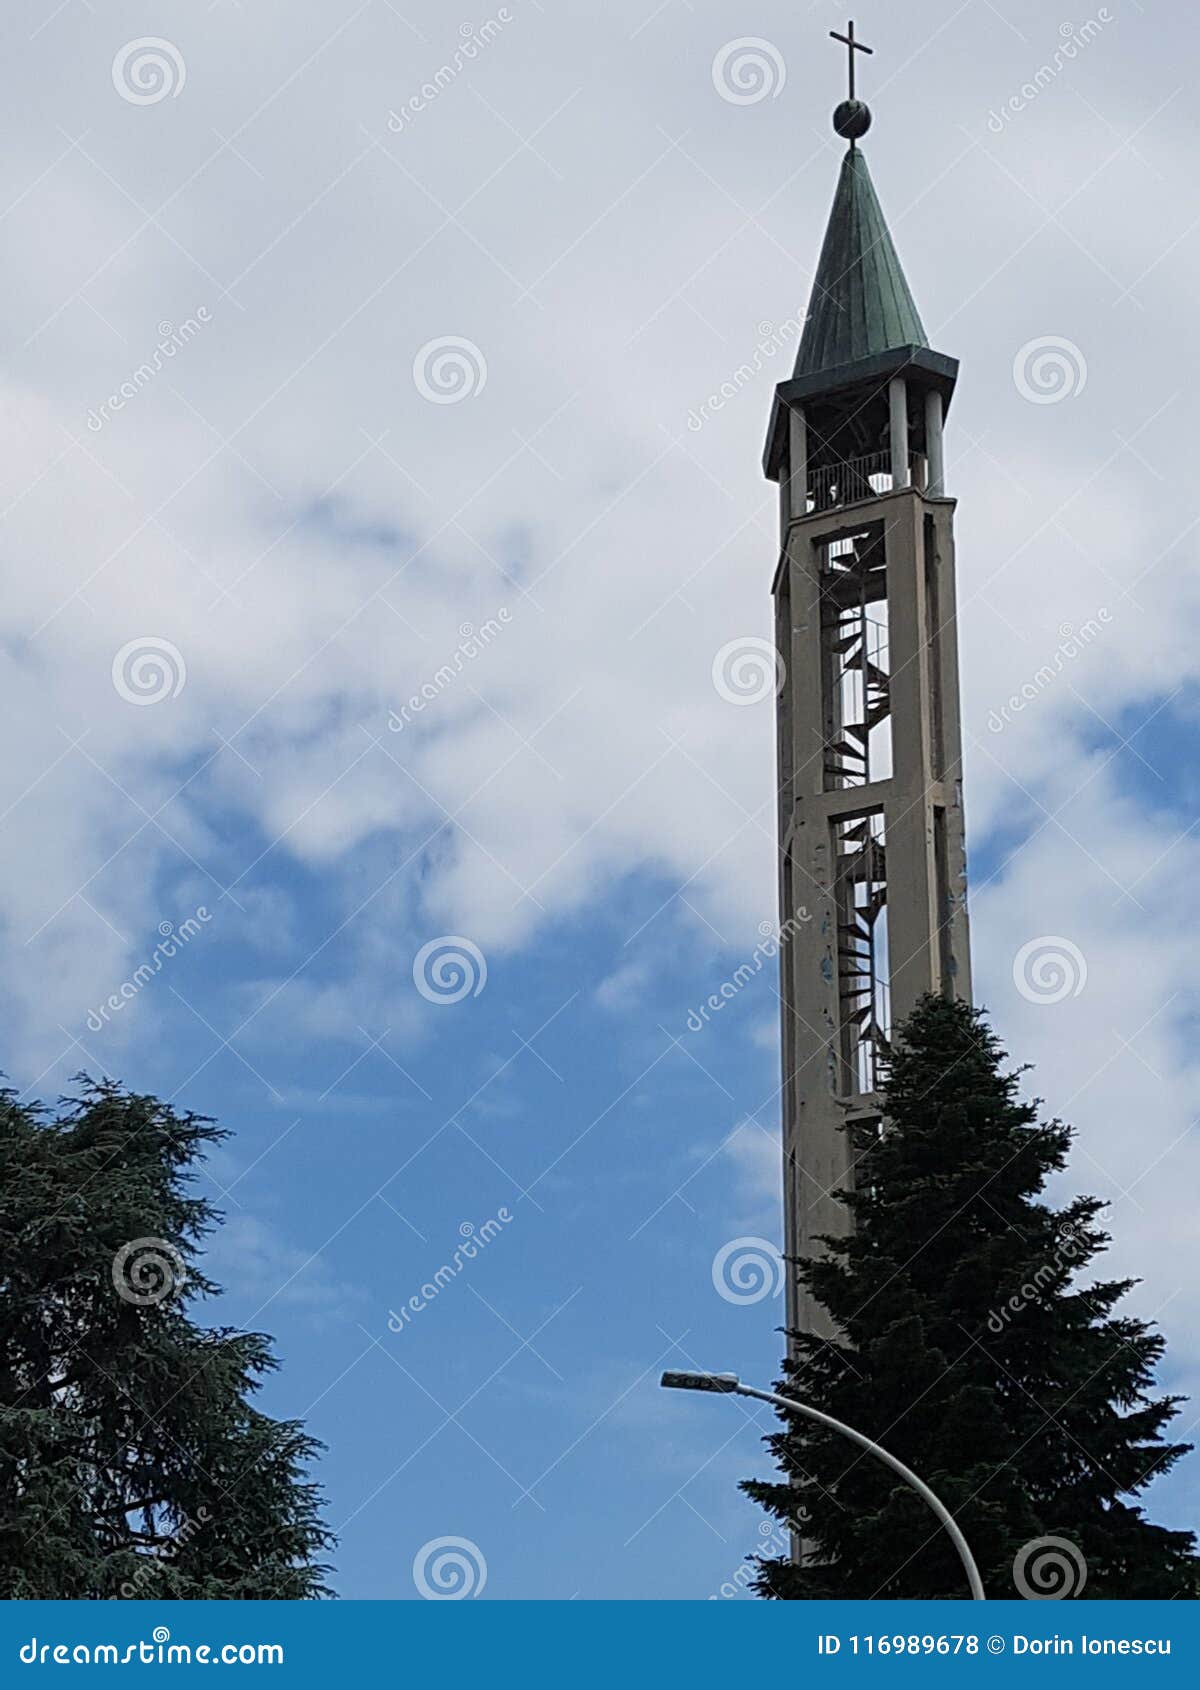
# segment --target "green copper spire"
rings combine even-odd
[[[768,478],[816,477],[802,498],[820,500],[826,478],[857,459],[892,452],[902,466],[898,486],[906,486],[903,436],[908,433],[908,476],[914,455],[933,465],[925,487],[941,498],[940,428],[957,381],[958,361],[931,349],[858,144],[872,127],[871,111],[856,93],[856,66],[874,51],[857,39],[853,23],[843,32],[829,32],[847,51],[848,95],[833,112],[833,128],[849,145],[842,166],[818,264],[792,376],[776,387],[763,461]]]
[[[835,125],[852,139],[843,164],[820,257],[793,376],[813,376],[898,348],[929,345],[872,183],[865,158],[854,143],[853,135],[864,133],[870,117],[860,102],[846,103],[835,116]]]

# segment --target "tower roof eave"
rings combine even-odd
[[[883,388],[895,376],[912,371],[925,377],[927,384],[940,390],[947,410],[955,387],[959,366],[957,359],[933,350],[925,344],[907,344],[856,359],[840,366],[792,378],[776,385],[763,457],[763,470],[768,479],[778,480],[787,442],[786,409],[791,405],[800,405],[818,395],[822,397],[849,396],[859,391],[865,395]]]

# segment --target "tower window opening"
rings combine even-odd
[[[822,574],[822,648],[824,715],[824,789],[840,790],[891,777],[892,769],[889,615],[882,547],[874,530],[825,543]]]
[[[845,1096],[877,1092],[890,1051],[890,974],[887,913],[886,838],[882,813],[837,818],[834,823],[835,889],[838,922],[839,1044],[841,1067],[841,1090]]]

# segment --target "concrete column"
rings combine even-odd
[[[917,500],[892,502],[886,528],[890,688],[893,767],[886,809],[888,942],[890,962],[891,1012],[894,1022],[909,1014],[921,994],[938,988],[937,914],[933,827],[932,721],[930,629],[923,552],[923,509]]]
[[[948,504],[940,507],[927,520],[926,574],[931,578],[933,602],[927,606],[931,628],[927,637],[935,668],[936,703],[941,720],[934,771],[942,787],[943,863],[939,918],[941,925],[941,989],[970,1001],[972,994],[963,795],[954,544],[952,510]]]
[[[931,388],[926,394],[925,407],[926,452],[928,468],[928,480],[927,491],[930,497],[945,497],[945,485],[943,427],[943,400],[940,391]]]
[[[830,525],[828,515],[814,533],[815,516],[793,530],[786,560],[786,592],[779,591],[780,620],[790,623],[787,678],[779,700],[780,733],[790,747],[792,782],[780,792],[780,901],[782,921],[806,913],[801,930],[780,947],[785,1189],[785,1254],[811,1258],[824,1252],[820,1237],[843,1235],[849,1223],[847,1210],[832,1194],[852,1180],[853,1148],[845,1131],[846,1107],[835,1097],[839,1000],[837,961],[837,912],[833,892],[834,867],[824,789],[824,734],[822,620],[824,589],[819,542]],[[788,1270],[788,1325],[832,1338],[833,1326]]]
[[[894,489],[910,486],[908,439],[907,385],[903,377],[894,377],[889,383],[890,441],[891,463]]]
[[[789,407],[788,413],[789,421],[788,437],[789,445],[789,509],[792,520],[803,517],[807,511],[807,471],[808,467],[807,426],[804,410],[797,407]]]

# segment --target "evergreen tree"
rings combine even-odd
[[[1196,1593],[1194,1536],[1151,1524],[1133,1498],[1190,1449],[1162,1437],[1181,1399],[1154,1394],[1154,1375],[1165,1341],[1144,1322],[1115,1311],[1134,1280],[1078,1284],[1077,1274],[1110,1240],[1096,1223],[1102,1202],[1082,1196],[1057,1211],[1037,1199],[1049,1174],[1065,1166],[1073,1131],[1056,1120],[1038,1125],[1038,1106],[1019,1101],[1019,1079],[981,1013],[962,1003],[927,996],[898,1031],[884,1098],[886,1127],[861,1144],[854,1191],[840,1194],[855,1225],[820,1261],[796,1263],[801,1279],[835,1322],[836,1343],[797,1333],[780,1388],[873,1437],[925,1479],[956,1517],[995,1599],[1051,1591],[1094,1598],[1165,1598]],[[785,1430],[766,1439],[788,1482],[747,1482],[743,1488],[780,1520],[803,1519],[806,1563],[762,1560],[756,1589],[774,1599],[964,1597],[964,1573],[950,1541],[919,1497],[844,1438],[785,1416]],[[1076,1553],[1034,1547],[1013,1574],[1021,1549],[1047,1536],[1066,1540]]]
[[[261,1378],[276,1365],[266,1336],[198,1325],[188,1305],[218,1291],[197,1266],[199,1242],[219,1218],[208,1201],[190,1193],[190,1173],[208,1145],[224,1136],[211,1122],[111,1084],[86,1082],[54,1119],[0,1091],[0,1597],[307,1598],[329,1594],[319,1556],[333,1542],[320,1517],[320,1493],[304,1474],[319,1446],[296,1421],[274,1421],[251,1404]]]

